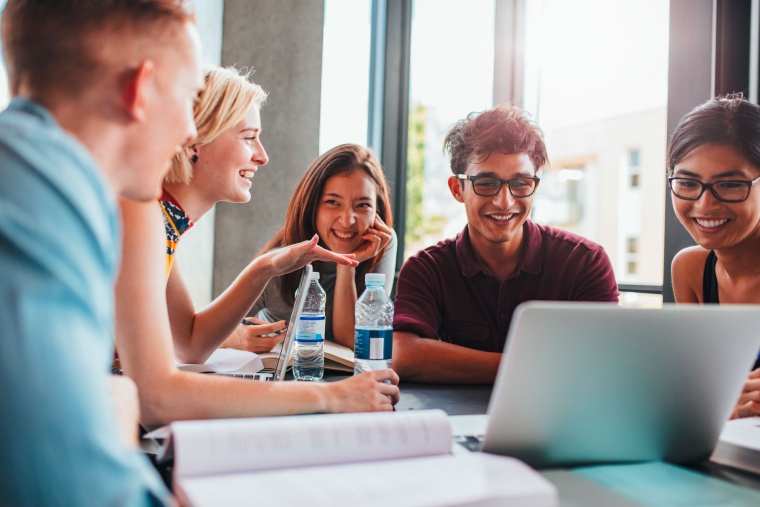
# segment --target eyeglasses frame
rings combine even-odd
[[[721,180],[710,183],[705,183],[697,179],[678,176],[668,176],[667,179],[669,188],[674,196],[680,199],[690,201],[696,201],[700,199],[706,190],[709,190],[715,199],[721,202],[733,204],[746,201],[750,195],[752,186],[760,180],[760,176],[752,180]],[[748,189],[746,197],[740,200],[727,200],[719,197],[713,186],[721,183],[740,183],[746,185]],[[701,184],[701,190],[698,196],[694,198],[683,197],[676,194],[672,186],[672,181],[677,179],[688,180]]]
[[[535,194],[536,191],[540,182],[540,178],[534,175],[533,177],[522,176],[505,180],[491,176],[471,175],[460,174],[455,175],[461,181],[470,180],[472,183],[474,193],[479,196],[486,197],[492,197],[499,194],[504,185],[506,185],[511,195],[516,198],[525,198],[530,197]],[[497,191],[493,194],[489,195],[485,195],[478,193],[475,186],[475,182],[481,178],[486,178],[499,181],[500,185]],[[532,180],[535,182],[535,186],[530,194],[526,195],[520,196],[514,194],[510,183],[510,182],[517,180]]]

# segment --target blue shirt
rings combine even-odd
[[[89,153],[79,142],[63,131],[45,109],[27,100],[15,99],[0,115],[0,387],[0,501],[5,505],[150,505],[164,503],[170,495],[145,457],[121,444],[107,387],[109,368],[113,352],[113,328],[114,284],[120,249],[119,221],[115,199]]]

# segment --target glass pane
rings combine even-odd
[[[551,168],[544,173],[534,202],[533,217],[537,222],[562,228],[589,238],[604,246],[612,261],[619,283],[662,284],[664,230],[666,122],[669,8],[667,0],[526,0],[525,104],[545,133]],[[634,257],[627,249],[628,238],[636,238],[637,251]]]
[[[413,4],[410,71],[410,98],[407,185],[406,233],[404,259],[442,239],[455,236],[466,224],[465,211],[452,197],[446,181],[451,174],[447,158],[442,151],[444,137],[450,127],[469,113],[490,108],[493,104],[494,32],[494,0],[415,0]]]
[[[650,294],[630,292],[621,292],[619,302],[620,306],[627,307],[656,308],[661,308],[663,304],[663,296],[660,294]]]
[[[370,58],[371,26],[371,0],[325,0],[325,9],[321,93],[321,108],[319,149],[321,153],[339,144],[352,143],[366,146],[367,140]]]

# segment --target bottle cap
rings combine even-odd
[[[313,271],[310,273],[309,280],[320,280],[320,273],[315,271]]]
[[[381,273],[369,273],[365,275],[365,286],[376,285],[385,285],[385,274]]]

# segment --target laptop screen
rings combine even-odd
[[[313,270],[310,264],[304,267],[302,277],[296,295],[285,337],[283,341],[274,375],[274,380],[284,380],[291,354],[293,349],[296,330],[302,312],[304,307],[308,290],[309,278]]]

